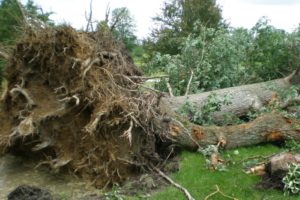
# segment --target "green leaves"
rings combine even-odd
[[[299,194],[300,190],[300,164],[296,164],[292,163],[288,165],[288,171],[287,175],[283,178],[284,188],[284,195]]]
[[[187,101],[186,102],[177,112],[182,115],[188,118],[190,121],[199,125],[210,125],[215,123],[213,119],[213,115],[215,112],[220,111],[222,106],[231,104],[231,100],[230,102],[231,97],[228,95],[223,96],[225,97],[221,97],[217,96],[217,94],[212,92],[207,98],[207,99],[204,105],[200,109],[194,104]]]

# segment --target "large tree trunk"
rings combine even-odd
[[[162,126],[165,130],[164,135],[180,146],[193,150],[210,145],[217,145],[219,142],[223,148],[228,149],[254,145],[269,142],[282,142],[287,139],[291,139],[300,140],[300,128],[297,128],[298,122],[284,117],[276,112],[263,115],[251,122],[239,125],[225,126],[217,127],[219,126],[202,126],[196,125],[177,116],[174,116],[164,121]]]
[[[191,103],[196,106],[200,111],[207,101],[208,97],[213,91],[218,97],[222,98],[226,95],[230,95],[230,105],[222,105],[221,110],[213,114],[213,119],[215,123],[220,123],[224,120],[224,116],[229,114],[233,115],[237,117],[242,117],[246,115],[249,111],[256,111],[260,109],[264,106],[268,104],[272,99],[276,98],[278,91],[286,89],[294,85],[298,85],[300,82],[300,75],[299,71],[295,71],[290,75],[284,78],[274,80],[266,82],[259,83],[227,88],[218,90],[185,96],[174,97],[168,98],[162,98],[163,104],[167,105],[172,111],[176,111],[177,109],[182,107],[187,101]]]
[[[238,125],[224,126],[200,126],[192,123],[187,119],[180,116],[176,113],[176,109],[180,108],[187,99],[197,104],[200,110],[207,98],[209,92],[206,93],[191,95],[187,97],[181,97],[163,98],[160,104],[160,109],[164,116],[162,120],[158,122],[162,128],[161,133],[175,143],[186,148],[195,149],[209,145],[221,143],[223,147],[227,149],[245,146],[249,146],[267,142],[281,142],[288,138],[300,140],[300,134],[299,121],[286,118],[279,113],[275,112],[265,114],[250,122]],[[300,78],[299,72],[295,72],[289,76],[284,78],[266,82],[223,89],[214,91],[218,95],[232,94],[232,104],[224,107],[215,116],[217,120],[221,120],[221,116],[227,113],[231,113],[237,116],[243,116],[252,109],[258,109],[262,106],[268,104],[276,95],[276,91],[271,89],[275,87],[277,91],[290,87],[292,85],[298,86]],[[290,103],[285,101],[282,105],[286,108]],[[299,103],[297,97],[295,102]]]

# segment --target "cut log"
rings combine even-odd
[[[277,96],[277,91],[283,90],[292,86],[293,85],[300,85],[300,72],[295,70],[292,74],[284,78],[279,79],[261,83],[252,84],[233,87],[207,92],[185,96],[173,97],[169,98],[165,97],[161,101],[168,106],[171,110],[175,111],[182,107],[187,101],[191,103],[196,106],[200,111],[207,101],[208,97],[212,92],[216,94],[218,97],[222,98],[226,95],[230,95],[230,105],[223,105],[220,111],[213,113],[213,118],[216,123],[220,123],[224,120],[224,116],[229,114],[233,116],[239,117],[244,116],[250,111],[256,111],[260,109],[265,105],[266,105],[273,99]]]
[[[289,170],[289,164],[300,164],[300,154],[290,153],[285,153],[287,152],[278,154],[272,156],[263,164],[259,166],[256,166],[250,169],[259,168],[261,168],[262,179],[257,185],[256,183],[256,188],[263,189],[276,189],[283,190],[284,188],[283,178],[286,176]],[[250,170],[255,173],[257,173],[253,170]]]

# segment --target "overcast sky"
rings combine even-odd
[[[223,17],[234,27],[240,27],[251,28],[258,20],[261,16],[266,16],[271,20],[271,24],[278,28],[284,29],[290,31],[296,28],[300,22],[300,0],[217,0],[217,2],[221,7],[223,11]],[[153,26],[153,21],[150,19],[160,13],[160,9],[164,0],[93,0],[93,16],[94,20],[100,20],[104,19],[107,5],[109,5],[111,9],[124,6],[129,8],[136,21],[137,27],[137,34],[139,38],[145,38]],[[66,22],[77,28],[84,28],[86,23],[85,16],[85,12],[89,11],[89,0],[33,0],[46,11],[52,11],[55,13],[51,18],[57,22]],[[26,2],[28,0],[22,0],[22,2]]]

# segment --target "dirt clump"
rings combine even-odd
[[[154,124],[159,117],[157,106],[158,98],[152,93],[139,90],[141,81],[138,77],[142,75],[135,65],[122,44],[115,41],[107,31],[103,30],[92,33],[79,32],[68,26],[55,27],[26,28],[24,34],[11,51],[6,70],[7,89],[1,97],[0,120],[0,151],[39,157],[40,161],[36,166],[47,165],[54,171],[65,171],[90,180],[98,187],[108,187],[121,183],[144,170],[144,166],[156,165],[164,161],[163,155],[168,155],[164,152],[167,147]]]
[[[53,198],[49,191],[33,186],[26,185],[23,185],[19,186],[13,191],[8,195],[8,200],[53,200]]]

